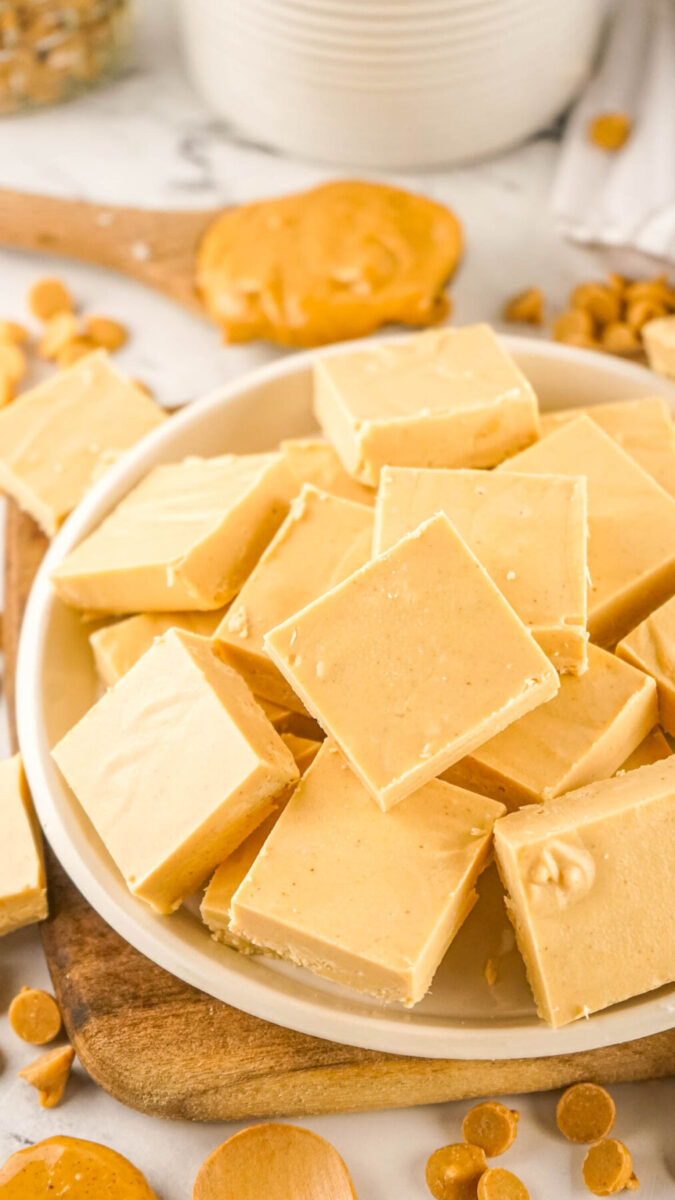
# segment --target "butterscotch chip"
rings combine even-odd
[[[49,359],[56,359],[65,346],[78,336],[79,325],[77,319],[72,312],[60,312],[46,320],[43,333],[38,343],[38,352],[40,356]]]
[[[607,286],[618,295],[622,298],[629,282],[621,275],[615,272],[609,272],[606,277]]]
[[[17,1073],[38,1090],[41,1107],[48,1108],[56,1106],[62,1097],[70,1074],[75,1054],[72,1046],[64,1046],[48,1051],[28,1066]]]
[[[62,1024],[60,1011],[53,997],[41,989],[31,988],[22,988],[12,1001],[9,1010],[9,1019],[14,1032],[23,1040],[34,1045],[42,1045],[51,1041],[58,1035]]]
[[[10,320],[0,320],[0,343],[13,343],[19,345],[25,344],[29,338],[29,334],[25,327],[18,323]]]
[[[447,1145],[434,1152],[430,1157],[426,1166],[426,1180],[428,1188],[436,1200],[476,1200],[478,1182],[487,1166],[485,1153],[480,1147],[464,1143]]]
[[[602,1086],[592,1083],[579,1083],[568,1088],[559,1099],[556,1109],[556,1122],[561,1133],[572,1142],[583,1143],[598,1142],[611,1131],[615,1118],[615,1104],[609,1093]]]
[[[25,355],[19,346],[12,342],[0,342],[0,375],[14,384],[18,383],[25,375],[27,367]]]
[[[520,1179],[511,1172],[503,1168],[488,1168],[479,1179],[477,1190],[477,1200],[530,1200],[529,1193],[527,1189]]]
[[[477,1105],[469,1111],[462,1122],[462,1133],[467,1143],[480,1147],[488,1158],[500,1155],[510,1148],[516,1138],[519,1117],[519,1113],[496,1101],[489,1101]]]
[[[57,355],[57,363],[59,367],[63,369],[72,365],[80,359],[98,348],[96,344],[89,336],[81,335],[70,339],[59,351]]]
[[[559,315],[553,325],[553,337],[556,341],[580,344],[576,339],[582,339],[587,342],[592,340],[594,332],[594,321],[588,309],[574,308]]]
[[[615,290],[600,283],[589,282],[581,284],[574,289],[570,297],[570,302],[572,309],[581,309],[589,313],[596,325],[601,328],[612,322],[617,321],[621,314],[621,301]]]
[[[626,1189],[635,1190],[639,1187],[639,1183],[633,1172],[631,1153],[623,1143],[615,1139],[604,1139],[590,1148],[584,1160],[582,1168],[583,1178],[587,1188],[595,1195],[604,1197],[614,1195]]]
[[[124,345],[128,338],[128,333],[124,326],[114,319],[98,316],[90,316],[85,319],[85,327],[88,335],[96,345],[110,351],[115,351]]]
[[[668,315],[668,308],[664,303],[652,299],[644,298],[635,300],[627,305],[626,312],[626,323],[638,334],[648,321]]]
[[[503,311],[503,316],[506,321],[517,323],[524,323],[540,326],[543,322],[543,307],[544,299],[542,290],[537,287],[531,287],[515,295],[506,302]]]
[[[615,152],[621,149],[630,137],[632,130],[632,121],[628,114],[621,112],[608,112],[597,115],[589,124],[589,138],[597,146],[608,151]]]
[[[622,357],[633,357],[639,355],[642,349],[641,344],[633,328],[626,321],[616,321],[606,326],[601,332],[600,339],[602,348],[609,353]]]
[[[645,300],[662,304],[669,309],[675,305],[675,291],[671,288],[665,275],[660,275],[650,279],[634,281],[626,285],[625,294],[626,303],[631,304],[639,300]]]
[[[462,231],[453,212],[427,198],[385,185],[358,181],[333,181],[299,194],[240,206],[220,215],[207,230],[198,252],[197,285],[210,315],[221,326],[227,342],[266,338],[288,346],[310,346],[366,335],[390,320],[423,327],[440,321],[449,311],[444,288],[461,255]]]
[[[490,956],[486,961],[484,967],[484,976],[488,985],[492,987],[496,984],[499,976],[499,969],[497,960]]]
[[[58,278],[43,278],[35,283],[31,288],[28,295],[28,302],[31,313],[39,319],[45,321],[60,312],[71,312],[74,307],[71,295],[65,285]]]

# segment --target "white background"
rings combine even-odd
[[[0,121],[0,186],[121,203],[167,207],[208,207],[302,187],[327,177],[321,169],[284,160],[240,141],[204,110],[183,79],[167,0],[145,0],[135,67],[122,82],[62,109]],[[399,183],[418,188],[456,207],[466,227],[468,251],[453,291],[457,321],[484,319],[498,323],[503,297],[534,282],[544,287],[552,310],[562,307],[568,290],[581,279],[600,275],[610,265],[604,257],[563,244],[553,230],[546,206],[558,148],[550,135],[492,162],[456,170],[396,177]],[[35,1093],[14,1074],[35,1053],[12,1035],[4,1015],[11,996],[24,984],[48,984],[36,930],[26,930],[0,941],[0,1160],[32,1141],[61,1132],[107,1143],[128,1156],[145,1172],[161,1200],[186,1200],[202,1158],[239,1126],[170,1124],[122,1108],[76,1069],[63,1104],[51,1113],[40,1110]],[[134,334],[119,363],[150,384],[160,400],[171,405],[185,401],[273,356],[271,348],[221,348],[216,331],[146,290],[104,272],[69,264],[50,264],[66,277],[82,308],[122,318]],[[320,1118],[302,1122],[334,1143],[350,1167],[359,1200],[421,1200],[428,1195],[423,1179],[425,1158],[438,1146],[459,1139],[461,1119],[469,1104],[452,1104],[400,1112]],[[618,1110],[616,1132],[631,1148],[644,1200],[668,1200],[675,1195],[675,1082],[665,1081],[612,1088]],[[522,1112],[517,1145],[499,1162],[517,1172],[529,1186],[532,1200],[571,1200],[588,1195],[579,1179],[583,1150],[565,1143],[554,1129],[555,1093],[506,1100]],[[26,319],[23,300],[27,287],[49,264],[23,254],[0,250],[0,315]],[[0,755],[8,750],[4,714],[0,728]]]

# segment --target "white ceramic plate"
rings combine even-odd
[[[34,585],[25,618],[18,665],[17,710],[20,742],[33,795],[44,831],[67,872],[93,907],[140,952],[193,986],[255,1015],[306,1033],[372,1049],[419,1056],[470,1058],[541,1056],[570,1052],[632,1039],[665,1029],[675,1022],[675,988],[662,989],[554,1032],[537,1019],[503,908],[493,868],[483,876],[480,901],[448,953],[425,1000],[412,1011],[385,1007],[277,961],[244,957],[212,941],[190,905],[164,919],[132,897],[103,846],[51,761],[49,749],[94,700],[97,686],[86,633],[77,615],[55,599],[49,581],[49,573],[153,465],[191,455],[267,450],[285,436],[305,435],[315,428],[310,408],[312,352],[283,359],[185,409],[137,445],[94,487],[54,541]],[[675,389],[642,369],[601,355],[522,338],[503,338],[540,395],[543,408],[560,408],[658,393],[668,397],[675,412]],[[482,973],[487,956],[499,956],[500,974],[497,986],[489,988]]]

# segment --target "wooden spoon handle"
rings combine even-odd
[[[57,254],[90,262],[118,271],[163,292],[180,303],[194,309],[202,308],[194,287],[194,264],[199,239],[215,213],[210,211],[174,212],[130,208],[43,196],[0,189],[0,242],[26,249]]]

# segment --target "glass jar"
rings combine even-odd
[[[131,39],[131,0],[0,0],[0,115],[69,99],[115,73],[125,60]]]

